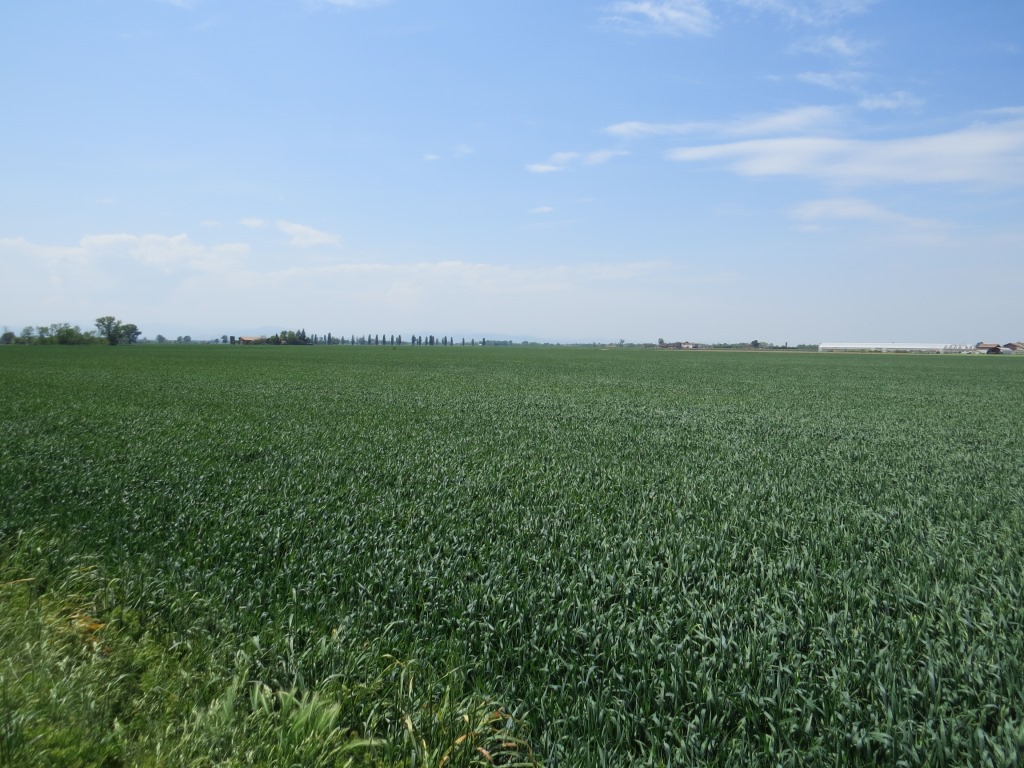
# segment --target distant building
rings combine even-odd
[[[962,354],[974,351],[975,347],[968,345],[933,343],[868,342],[832,342],[819,344],[819,352],[877,352],[943,354]]]
[[[686,341],[682,342],[671,342],[667,343],[663,342],[659,344],[659,348],[665,349],[684,350],[692,350],[703,349],[706,345],[699,343]]]

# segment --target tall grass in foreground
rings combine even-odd
[[[172,636],[156,636],[140,628],[138,616],[112,602],[111,587],[95,564],[75,558],[59,566],[37,548],[55,543],[21,536],[3,541],[0,570],[0,766],[285,766],[319,767],[417,765],[534,765],[528,745],[508,732],[511,724],[501,708],[473,695],[457,699],[450,685],[441,692],[424,690],[413,681],[413,665],[356,654],[351,661],[363,668],[343,682],[328,679],[311,690],[274,690],[252,677],[249,656],[239,649],[233,667],[210,669],[208,656],[191,648],[174,647]],[[399,737],[389,741],[360,737],[353,726],[382,731],[372,712],[387,708],[403,722]],[[23,573],[44,574],[45,587]]]
[[[63,592],[66,559],[103,573],[101,605],[83,613],[132,640],[161,669],[155,689],[176,691],[172,708],[138,720],[110,749],[146,751],[167,765],[240,764],[274,754],[279,764],[515,764],[540,754],[549,765],[1019,765],[1024,744],[1024,569],[1020,546],[1024,529],[1024,368],[1019,360],[474,349],[172,349],[0,350],[3,521],[8,533],[55,539],[31,570],[12,570],[10,581],[43,575],[28,591],[37,602]],[[162,723],[157,735],[140,726],[144,720]],[[114,679],[148,679],[137,670]]]

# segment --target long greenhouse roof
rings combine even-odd
[[[890,342],[836,342],[819,344],[819,348],[846,349],[907,349],[938,350],[956,348],[971,348],[971,345],[936,343],[928,343],[914,342],[910,343]]]

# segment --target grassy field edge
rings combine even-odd
[[[539,764],[527,743],[512,732],[512,721],[500,706],[476,696],[457,697],[457,674],[437,675],[412,663],[363,652],[366,674],[357,679],[333,679],[313,690],[274,690],[253,678],[247,651],[234,647],[234,665],[212,665],[218,650],[180,642],[166,627],[149,626],[153,619],[122,603],[116,584],[91,558],[75,552],[69,543],[41,529],[4,531],[0,555],[0,766],[335,766],[383,768],[400,765],[529,765]],[[359,726],[382,735],[369,738]]]

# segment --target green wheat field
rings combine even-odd
[[[820,766],[1020,766],[1024,749],[1024,358],[1006,358],[515,347],[264,347],[143,345],[130,347],[8,347],[0,355],[0,765],[193,766]]]

